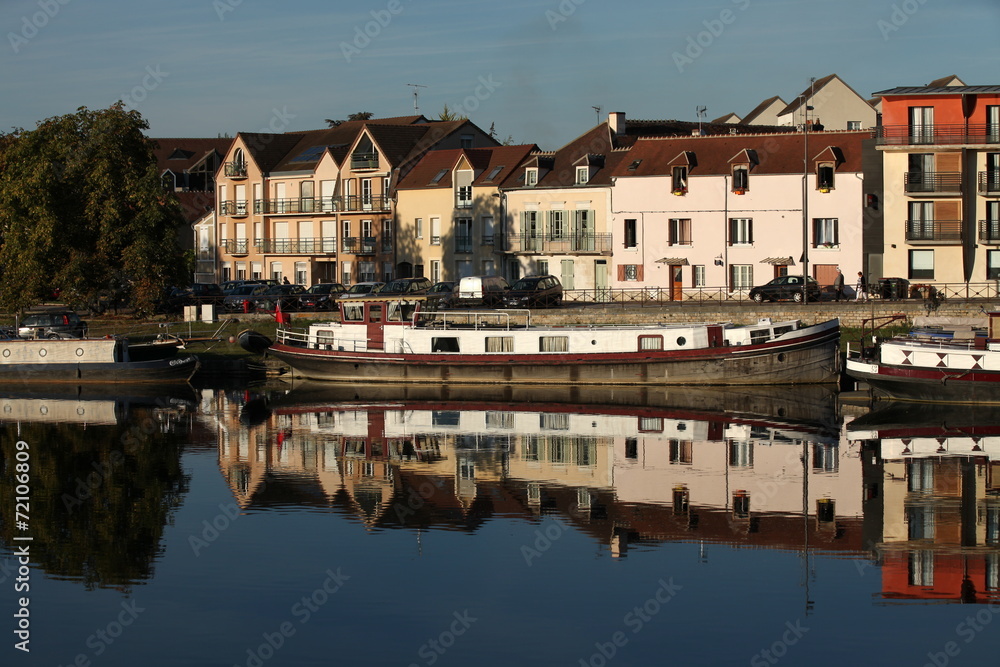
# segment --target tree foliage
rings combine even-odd
[[[76,113],[45,119],[32,131],[19,130],[0,141],[0,306],[17,311],[38,303],[54,286],[59,288],[72,305],[93,304],[102,293],[125,291],[139,309],[149,307],[167,285],[182,279],[182,264],[176,238],[184,220],[176,197],[163,192],[151,141],[141,132],[149,126],[137,111],[126,111],[121,103],[94,112],[82,106]]]
[[[448,105],[445,104],[437,119],[441,121],[446,121],[467,120],[468,117],[450,109]]]
[[[372,112],[363,111],[350,114],[347,119],[347,121],[361,121],[373,119],[374,115]],[[346,121],[341,119],[325,119],[329,127],[337,127]]]

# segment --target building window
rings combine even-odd
[[[577,167],[576,172],[576,184],[586,184],[589,180],[589,167]]]
[[[626,219],[624,222],[624,248],[633,248],[633,249],[637,247],[637,219]]]
[[[832,218],[815,218],[813,221],[813,247],[834,247],[839,245],[838,228],[838,219]]]
[[[366,261],[364,262],[358,262],[358,274],[359,282],[371,282],[376,280],[376,262]]]
[[[817,180],[816,187],[822,192],[827,192],[834,188],[834,165],[831,163],[822,163],[817,166]]]
[[[308,285],[307,268],[307,262],[296,262],[294,266],[295,276],[295,283],[301,285]]]
[[[692,269],[693,287],[700,288],[706,286],[706,274],[704,265],[693,265]]]
[[[566,234],[566,212],[561,210],[554,210],[549,212],[549,238],[553,240],[558,239],[565,238]]]
[[[624,265],[624,281],[638,281],[638,265],[632,264]]]
[[[441,245],[440,217],[432,217],[430,220],[430,245]]]
[[[729,245],[748,245],[753,243],[752,224],[752,219],[746,218],[735,218],[730,219],[729,232]]]
[[[538,260],[536,264],[537,268],[537,275],[548,275],[549,271],[549,265],[548,260]]]
[[[742,165],[733,166],[732,172],[733,184],[733,192],[736,194],[742,194],[748,191],[749,181],[748,177],[749,171],[748,166]]]
[[[688,179],[687,166],[674,166],[672,169],[672,190],[673,194],[680,195],[685,194],[688,190]]]
[[[341,282],[346,285],[350,285],[352,281],[351,261],[342,261],[341,264]]]
[[[932,144],[934,141],[934,107],[909,107],[909,133],[913,144]]]
[[[281,262],[272,262],[270,265],[271,280],[272,279],[276,281],[281,282],[283,275],[283,268]]]
[[[691,219],[669,219],[669,237],[668,241],[669,245],[691,245],[692,241]]]
[[[862,121],[847,121],[847,129],[850,131],[857,131],[862,130]]]
[[[424,237],[423,218],[415,218],[416,239],[423,239]]]
[[[934,280],[934,250],[909,250],[909,278],[921,280]]]
[[[481,245],[486,246],[491,246],[495,245],[494,240],[494,220],[493,216],[481,216],[481,232],[482,236]]]
[[[731,290],[735,291],[738,290],[750,289],[753,285],[753,265],[747,265],[735,264],[730,266],[730,274]]]
[[[473,147],[474,137],[472,134],[462,134],[460,138],[460,147],[464,149],[469,149]]]
[[[528,168],[525,171],[524,184],[529,187],[537,185],[538,180],[538,168]]]
[[[472,218],[460,218],[456,220],[455,246],[456,252],[463,253],[472,252]]]
[[[431,260],[431,273],[430,278],[433,283],[442,282],[441,269],[441,260]]]
[[[1000,106],[991,105],[986,107],[987,125],[987,141],[990,143],[996,143],[1000,142]]]

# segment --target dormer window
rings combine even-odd
[[[525,186],[531,187],[537,185],[538,179],[538,168],[527,168],[525,171],[525,175],[524,180]]]
[[[833,163],[819,163],[817,167],[817,179],[816,186],[821,192],[826,193],[833,189],[834,185],[834,180],[835,168]]]
[[[749,173],[749,169],[747,165],[735,165],[732,170],[733,186],[733,193],[740,195],[744,194],[748,191],[749,181],[748,177]]]
[[[682,195],[686,193],[688,189],[688,170],[687,166],[674,166],[672,169],[672,192],[676,195]]]
[[[576,167],[576,184],[586,184],[589,180],[589,167]]]

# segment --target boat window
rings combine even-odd
[[[663,350],[663,337],[659,335],[653,336],[639,336],[639,350]]]
[[[432,339],[432,343],[431,352],[460,352],[458,338],[454,337],[436,337]]]
[[[383,321],[383,308],[382,304],[369,304],[369,310],[368,321],[371,323],[378,323]]]
[[[663,419],[659,417],[640,417],[638,428],[641,432],[649,432],[662,433],[664,428]]]
[[[568,336],[541,336],[539,339],[539,352],[568,352]]]
[[[507,429],[514,429],[514,412],[486,411],[486,425],[489,427]]]
[[[343,317],[343,321],[360,322],[364,321],[364,304],[359,302],[360,303],[345,303],[342,305]]]
[[[769,333],[770,333],[768,329],[762,329],[760,330],[751,330],[750,333],[751,340],[751,344],[758,344],[766,342],[769,340]]]
[[[334,336],[334,332],[331,330],[318,330],[316,333],[316,340],[317,344],[321,345],[332,345],[335,339]]]
[[[485,352],[513,352],[513,336],[487,336],[485,339]]]
[[[783,335],[792,331],[794,331],[794,327],[790,325],[784,325],[786,326],[774,327],[774,336],[777,337]]]
[[[388,305],[388,321],[397,322],[403,321],[408,322],[412,321],[413,316],[416,309],[416,304],[411,302],[390,302]]]
[[[432,411],[432,424],[435,426],[451,426],[456,427],[460,425],[460,411]]]

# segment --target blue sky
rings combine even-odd
[[[413,113],[413,84],[420,84],[419,113],[435,118],[445,104],[463,111],[485,130],[494,122],[498,136],[553,149],[595,125],[595,106],[634,118],[696,120],[695,107],[705,105],[709,120],[733,111],[744,115],[765,98],[780,94],[787,102],[808,86],[810,78],[836,73],[863,96],[899,85],[922,85],[943,75],[957,74],[969,84],[1000,84],[1000,0],[710,0],[706,2],[574,0],[523,1],[379,0],[333,3],[316,0],[176,0],[154,3],[107,0],[3,0],[0,4],[1,129],[32,128],[39,119],[72,112],[78,107],[102,108],[122,98],[148,118],[152,137],[206,137],[265,129],[300,130],[325,127],[324,120],[364,110],[383,117]]]

